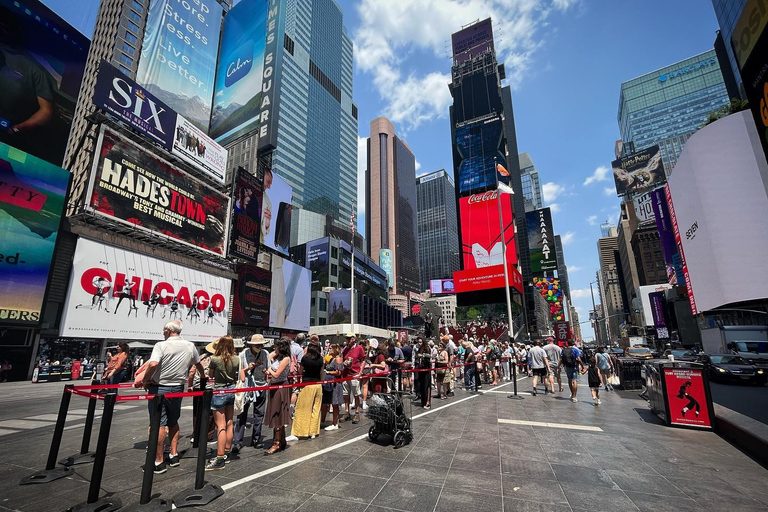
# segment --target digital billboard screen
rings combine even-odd
[[[666,177],[660,151],[658,144],[645,149],[628,155],[612,162],[612,169],[617,193],[620,197],[630,193],[646,191],[657,187],[665,183]]]
[[[0,324],[34,325],[39,322],[49,274],[71,173],[63,169],[5,144],[0,143],[0,270]]]
[[[237,267],[238,279],[235,285],[232,324],[256,327],[268,327],[269,323],[272,277],[272,272],[252,264],[244,264]]]
[[[312,274],[312,291],[319,291],[324,287],[329,286],[329,238],[323,238],[307,242],[305,260]]]
[[[0,109],[0,142],[4,143],[58,166],[62,165],[90,45],[89,40],[38,1],[0,0]]]
[[[272,256],[272,280],[269,323],[269,327],[303,331],[309,331],[311,283],[311,271],[279,256]]]
[[[557,255],[554,242],[554,233],[550,207],[532,211],[526,213],[527,234],[532,273],[540,273],[546,271],[553,271],[558,269]]]
[[[292,212],[292,187],[282,178],[266,168],[263,183],[261,218],[261,244],[287,256],[290,244],[290,231]]]
[[[434,280],[430,280],[430,294],[450,294],[455,292],[454,281],[453,279],[438,279]]]
[[[501,117],[495,117],[485,120],[468,123],[456,128],[454,134],[454,160],[456,181],[460,197],[479,191],[495,188],[497,181],[497,174],[496,165],[499,164],[509,169],[505,155],[505,142],[503,126]],[[501,181],[508,184],[509,178],[498,176]]]
[[[502,265],[497,265],[492,267],[455,271],[453,280],[456,293],[465,293],[486,290],[499,289],[503,289],[505,285],[504,269]],[[508,270],[509,286],[522,294],[523,290],[522,275],[513,264],[509,263]]]
[[[154,153],[120,137],[103,126],[97,146],[97,152],[91,177],[89,206],[96,213],[143,230],[150,231],[218,255],[224,255],[229,205],[229,198],[185,174],[162,159]]]
[[[328,314],[328,324],[336,324],[351,323],[351,291],[342,289],[342,290],[332,290],[329,295]]]
[[[494,190],[483,193],[460,198],[459,202],[463,266],[463,270],[488,267],[502,264],[503,258],[501,232],[499,218],[498,192]],[[511,194],[501,193],[502,223],[504,227],[504,243],[506,243],[506,261],[513,264],[517,263],[514,219]]]
[[[259,252],[260,226],[262,197],[262,182],[253,175],[241,167],[237,171],[234,182],[234,210],[230,240],[230,247],[229,254],[253,261],[257,260]]]
[[[454,64],[459,64],[488,50],[494,50],[492,23],[491,18],[487,18],[457,32],[451,35]]]
[[[150,0],[136,80],[153,94],[206,133],[209,129],[221,24],[223,9],[216,0]]]

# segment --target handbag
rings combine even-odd
[[[242,414],[246,400],[245,393],[241,392],[235,392],[234,409],[234,417]],[[240,375],[241,371],[244,370],[244,364],[242,358],[238,357],[239,361],[239,367],[237,381],[235,387],[236,390],[239,390],[244,387],[245,383],[244,380],[241,380]]]
[[[609,380],[609,384],[612,386],[619,386],[620,384],[620,380],[616,373],[614,373],[610,376]]]

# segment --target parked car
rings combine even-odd
[[[715,355],[704,355],[700,356],[699,360],[704,363],[710,380],[714,381],[735,382],[742,382],[760,385],[764,385],[768,377],[768,373],[762,369],[750,364],[741,357],[736,355],[724,354],[719,354]]]
[[[674,357],[674,361],[683,361],[694,362],[698,360],[697,355],[693,351],[685,349],[674,349],[668,352]]]
[[[624,355],[627,357],[646,360],[647,359],[652,359],[653,357],[651,350],[646,347],[636,346],[634,347],[630,347],[626,349]]]

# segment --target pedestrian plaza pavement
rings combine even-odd
[[[395,450],[385,434],[372,443],[366,436],[369,421],[363,417],[359,425],[342,422],[340,431],[322,432],[318,439],[298,441],[283,452],[265,458],[262,450],[247,448],[222,471],[206,473],[206,480],[224,487],[225,494],[207,506],[191,509],[205,511],[250,510],[367,512],[399,511],[619,511],[768,510],[768,471],[714,433],[666,427],[660,423],[634,391],[603,392],[602,405],[594,407],[586,387],[581,388],[579,403],[571,403],[567,392],[551,395],[526,396],[523,400],[508,400],[511,382],[475,395],[457,389],[456,397],[445,401],[434,400],[431,412],[413,407],[415,440],[408,446]],[[0,511],[60,511],[86,500],[92,464],[75,466],[75,475],[48,484],[17,486],[20,478],[44,468],[53,429],[49,425],[0,436]],[[139,502],[149,416],[144,407],[118,408],[113,422],[101,493],[118,497],[125,507]],[[154,477],[153,495],[169,499],[179,491],[193,488],[195,458],[183,458],[181,466]],[[82,428],[66,429],[59,459],[79,450]],[[181,449],[188,447],[191,430],[191,408],[184,407]],[[58,401],[51,398],[36,414],[56,414]],[[72,409],[85,408],[85,398],[72,397]],[[530,381],[524,378],[519,381],[520,390],[530,390]],[[99,423],[97,419],[90,448],[94,450]]]

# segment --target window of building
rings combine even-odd
[[[129,43],[124,42],[122,48],[123,52],[124,52],[132,56],[133,56],[135,52],[135,48],[128,44]]]
[[[336,264],[331,264],[331,275],[333,276],[337,276],[338,274],[338,268]]]
[[[338,259],[338,250],[336,247],[332,247],[331,250],[331,257],[335,259]]]
[[[127,68],[121,64],[121,65],[118,66],[119,71],[123,73],[125,75],[129,77],[130,77],[131,73],[131,70]]]
[[[327,320],[324,318],[319,318],[319,325],[325,325],[327,324]]]
[[[125,40],[130,43],[132,44],[136,44],[137,42],[137,37],[133,34],[127,31],[125,33]]]
[[[316,304],[316,299],[317,298],[313,297],[311,299],[311,307],[314,307]]]
[[[121,53],[120,56],[120,61],[124,64],[128,66],[132,66],[133,64],[133,60],[129,57],[124,54]]]
[[[323,312],[327,311],[327,299],[321,297],[319,301],[319,310]]]
[[[129,20],[127,22],[128,27],[134,34],[138,34],[140,30],[139,29],[138,25],[137,25],[133,22]]]
[[[141,17],[139,14],[132,10],[129,10],[129,18],[130,18],[135,21],[140,23],[141,21]]]
[[[136,0],[132,0],[132,9],[133,9],[140,13],[143,12],[143,7],[141,3]]]

